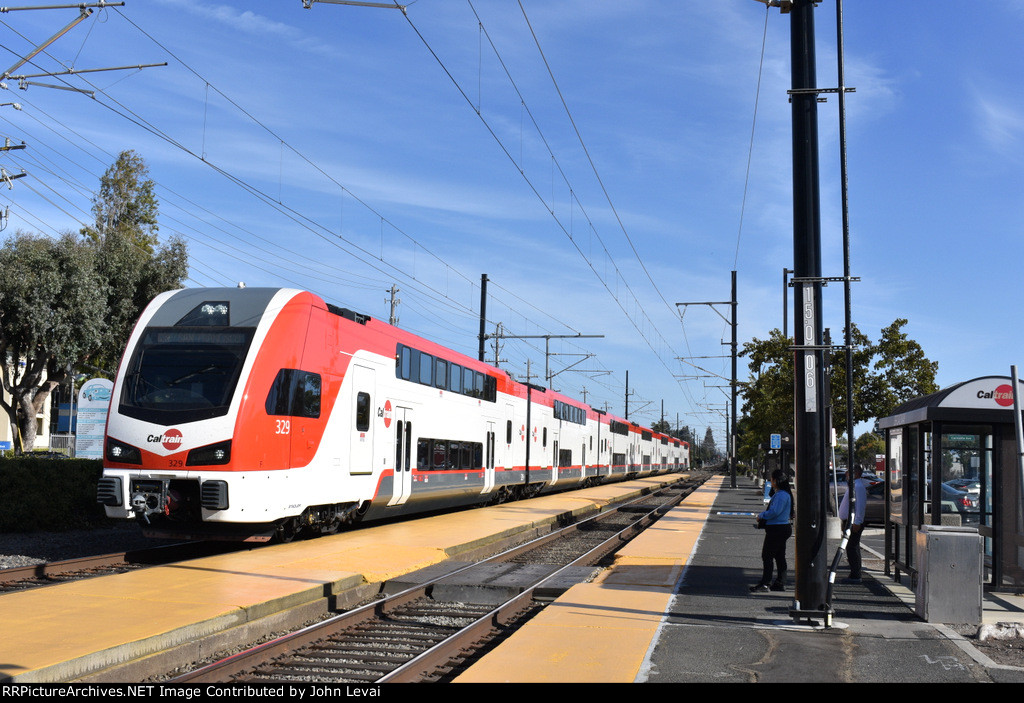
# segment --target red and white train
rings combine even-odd
[[[214,288],[176,290],[159,295],[145,310],[130,338],[115,382],[108,419],[98,499],[110,517],[141,519],[150,533],[181,537],[215,536],[257,540],[288,539],[299,532],[329,533],[353,521],[532,496],[547,491],[689,467],[689,445],[597,410],[554,391],[514,381],[506,372],[371,318],[331,306],[312,293],[292,289]]]

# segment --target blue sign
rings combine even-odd
[[[781,434],[770,434],[770,449],[781,449]]]

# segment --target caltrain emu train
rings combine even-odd
[[[110,517],[138,519],[150,535],[286,541],[301,532],[330,533],[354,521],[533,496],[541,492],[689,467],[689,445],[595,409],[549,389],[514,381],[506,372],[366,316],[331,306],[314,294],[296,289],[240,288],[182,289],[160,294],[145,309],[130,338],[115,381],[107,424],[98,500]]]

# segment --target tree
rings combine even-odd
[[[700,448],[700,457],[702,464],[706,465],[714,462],[718,457],[718,452],[713,435],[712,428],[708,427],[706,430],[705,436]]]
[[[154,194],[155,185],[148,177],[148,168],[142,158],[133,151],[124,151],[102,177],[100,189],[93,201],[94,225],[81,229],[82,236],[98,248],[98,267],[100,276],[108,284],[107,315],[107,340],[92,361],[93,365],[112,373],[138,316],[151,299],[162,292],[180,287],[188,272],[187,248],[181,238],[171,237],[164,246],[158,246],[157,231],[158,202]]]
[[[654,432],[668,435],[671,431],[671,426],[666,420],[662,419],[655,422],[651,425],[651,430]]]
[[[158,241],[157,232],[158,202],[154,193],[155,185],[149,177],[148,167],[142,157],[131,149],[120,153],[116,161],[102,176],[99,191],[93,199],[94,226],[87,226],[82,229],[82,235],[98,243],[111,235],[118,234],[151,255]]]
[[[881,331],[881,339],[875,344],[854,326],[852,330],[854,346],[853,423],[889,415],[900,403],[938,390],[934,380],[938,364],[927,359],[918,343],[909,339],[902,329],[907,323],[907,319],[898,319]],[[750,418],[739,441],[739,455],[751,459],[757,455],[757,448],[772,432],[793,433],[793,353],[790,349],[791,341],[775,328],[766,340],[755,339],[745,344],[740,356],[748,357],[752,379],[741,387],[744,400],[743,413]],[[846,401],[845,354],[832,355],[828,376],[833,426],[841,433],[846,434]]]
[[[104,338],[103,326],[107,299],[107,286],[97,275],[96,248],[68,233],[57,240],[19,232],[0,247],[0,364],[3,389],[12,397],[9,403],[0,399],[0,406],[7,412],[17,451],[33,448],[36,434],[36,417],[43,410],[52,390],[66,378],[72,364],[86,358],[100,346]]]
[[[876,455],[885,453],[885,440],[880,436],[871,432],[867,432],[857,438],[855,453],[856,463],[866,469],[869,468],[874,469]]]
[[[11,423],[18,452],[33,449],[35,437],[35,420],[51,393],[76,367],[87,363],[112,373],[133,327],[144,306],[159,292],[180,287],[187,273],[187,251],[184,243],[175,237],[160,247],[156,237],[157,203],[144,161],[133,152],[123,152],[101,179],[101,189],[94,199],[95,226],[83,228],[79,238],[69,233],[56,239],[19,232],[0,247],[0,363],[4,390],[12,397],[10,403],[0,402]]]
[[[879,373],[869,376],[867,386],[868,403],[874,412],[870,417],[884,417],[890,415],[897,406],[915,397],[939,391],[935,378],[939,364],[927,359],[920,345],[915,340],[910,340],[902,329],[909,321],[900,317],[882,331],[882,336],[874,351],[879,358],[873,368]]]

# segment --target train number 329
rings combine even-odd
[[[276,428],[275,433],[281,435],[290,433],[290,420],[286,419],[277,419],[276,422]]]

